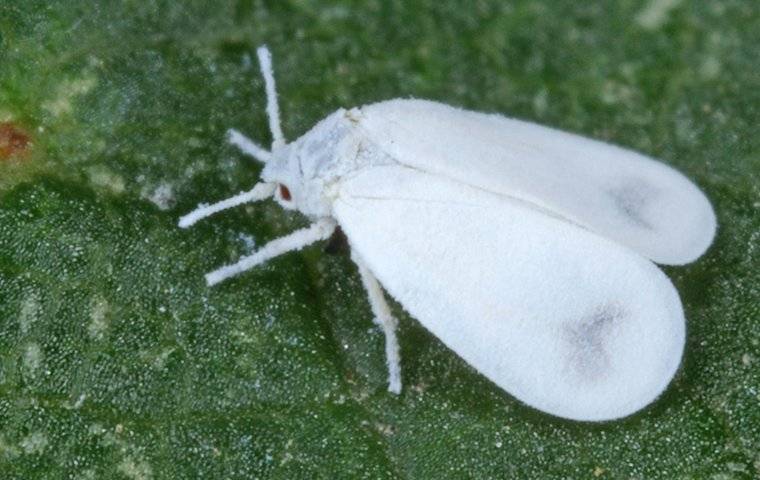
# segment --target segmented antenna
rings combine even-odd
[[[272,153],[268,151],[235,129],[229,129],[227,133],[229,143],[236,146],[244,153],[264,164],[268,163],[272,157]]]
[[[202,206],[180,218],[179,225],[182,228],[187,228],[202,219],[224,210],[246,203],[255,202],[266,199],[274,193],[275,185],[270,183],[258,183],[250,191],[241,193],[237,195],[211,205]]]
[[[286,144],[284,136],[281,129],[280,118],[275,82],[273,72],[271,54],[267,46],[263,45],[257,49],[257,53],[259,61],[261,72],[265,82],[267,101],[266,111],[267,111],[270,129],[273,139],[272,146],[272,150],[280,148]]]

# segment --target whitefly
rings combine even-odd
[[[289,145],[282,134],[270,53],[264,46],[257,52],[266,87],[268,120],[273,139],[270,151],[232,129],[228,139],[245,153],[264,164],[260,182],[249,191],[194,211],[179,220],[183,228],[224,209],[273,197],[282,207],[298,211],[313,220],[310,226],[269,242],[252,254],[205,275],[211,286],[280,255],[329,238],[339,226],[346,235],[376,322],[385,332],[389,391],[399,394],[402,388],[397,323],[384,296],[383,289],[452,350],[482,374],[526,404],[550,414],[578,420],[599,421],[628,416],[652,402],[666,388],[679,367],[684,345],[685,318],[676,288],[652,262],[673,265],[687,264],[702,255],[713,240],[717,222],[709,201],[695,185],[675,169],[642,154],[566,132],[498,115],[473,112],[426,100],[396,99],[352,109],[339,109]]]

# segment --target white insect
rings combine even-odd
[[[390,392],[400,393],[401,383],[397,322],[383,296],[381,286],[430,331],[479,372],[528,405],[557,416],[586,421],[601,421],[627,416],[649,404],[665,389],[679,366],[684,344],[684,317],[679,296],[669,280],[651,261],[676,266],[696,260],[712,242],[717,223],[710,203],[695,185],[675,170],[641,154],[565,132],[493,114],[476,113],[430,101],[397,99],[332,113],[295,142],[286,145],[281,129],[270,52],[263,46],[257,52],[266,86],[268,118],[273,139],[271,152],[231,129],[230,142],[264,164],[260,182],[251,190],[184,216],[179,223],[184,228],[215,212],[272,196],[284,208],[297,210],[314,220],[313,225],[268,243],[251,255],[206,275],[207,284],[213,285],[280,255],[328,238],[339,225],[347,238],[375,319],[385,333]]]

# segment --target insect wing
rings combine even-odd
[[[497,193],[517,197],[547,209],[631,248],[656,262],[664,264],[683,264],[694,260],[704,252],[712,241],[716,226],[715,216],[709,201],[695,185],[680,173],[662,163],[635,152],[566,132],[498,115],[468,111],[435,102],[416,100],[392,100],[362,107],[360,122],[368,137],[401,163],[426,172],[443,175],[456,181]]]
[[[528,405],[555,415],[578,420],[606,420],[626,416],[648,404],[664,390],[679,366],[684,343],[684,318],[679,298],[669,279],[652,263],[628,249],[565,220],[550,216],[525,203],[402,166],[369,167],[341,183],[333,212],[352,245],[389,293],[416,319],[478,371]]]

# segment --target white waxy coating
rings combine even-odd
[[[334,205],[336,217],[351,243],[389,293],[429,330],[482,374],[527,404],[554,415],[579,420],[606,420],[627,416],[648,404],[664,390],[678,368],[684,344],[684,319],[679,298],[670,281],[651,262],[606,239],[563,220],[546,215],[524,203],[403,166],[369,168],[341,183],[340,196]]]
[[[373,140],[401,163],[425,171],[444,175],[458,182],[532,202],[631,248],[657,263],[678,265],[688,263],[701,256],[711,243],[716,229],[715,216],[709,201],[697,187],[680,173],[662,163],[630,150],[547,127],[498,115],[468,111],[435,102],[419,100],[390,100],[361,108],[361,126]]]

